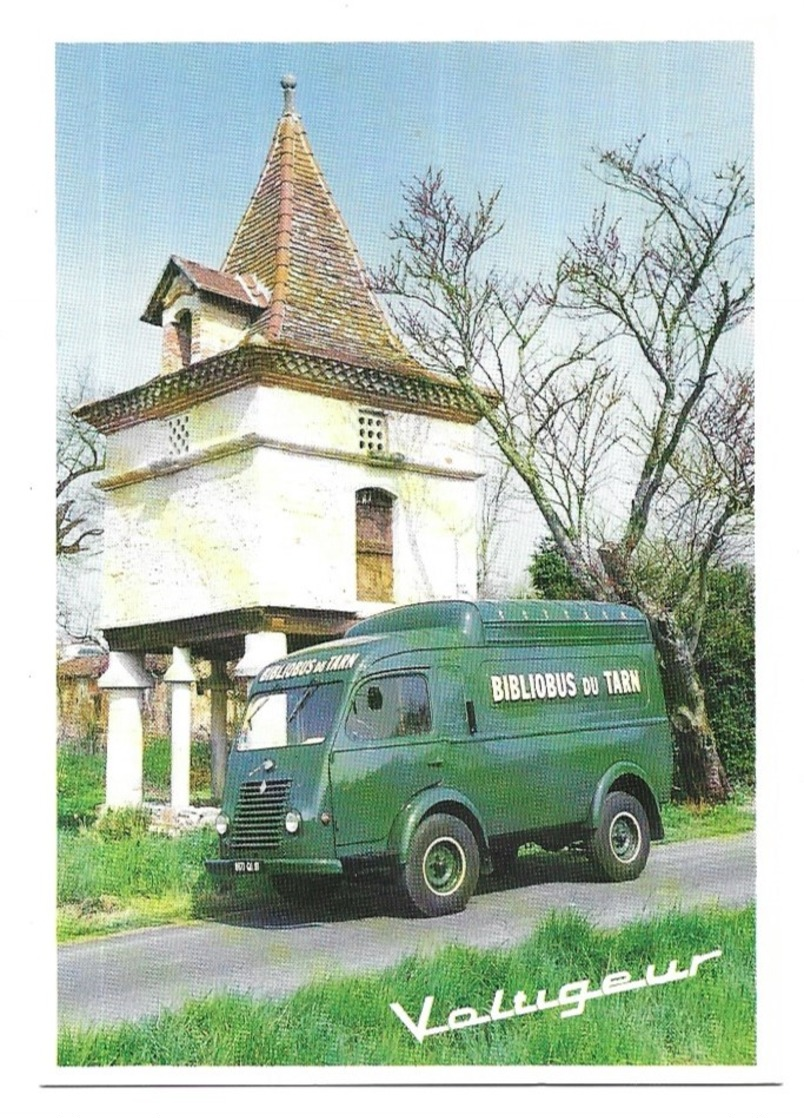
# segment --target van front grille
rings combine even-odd
[[[245,782],[241,786],[230,833],[229,844],[233,851],[240,851],[272,848],[278,845],[283,832],[283,823],[292,781],[261,781]]]

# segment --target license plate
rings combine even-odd
[[[260,872],[260,861],[245,860],[247,861],[235,861],[234,866],[234,873],[255,873]]]

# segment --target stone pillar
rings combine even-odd
[[[263,632],[245,635],[245,653],[243,657],[238,663],[235,669],[236,676],[254,679],[266,665],[287,655],[287,638],[284,632]]]
[[[225,661],[215,660],[212,664],[212,672],[208,684],[211,702],[210,727],[211,761],[211,786],[213,799],[220,801],[222,797],[227,759],[227,690],[229,685]]]
[[[130,653],[110,651],[108,668],[98,681],[98,687],[108,692],[108,714],[106,780],[106,805],[112,808],[137,805],[142,802],[143,733],[141,702],[143,691],[152,685],[152,680],[145,672],[137,656]]]
[[[192,729],[191,687],[196,679],[191,665],[189,649],[174,647],[172,662],[165,675],[165,681],[171,685],[171,807],[176,810],[190,807],[190,756]]]

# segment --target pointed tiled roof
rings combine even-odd
[[[371,290],[362,261],[313,154],[292,98],[296,80],[289,76],[282,80],[286,106],[277,126],[260,179],[223,262],[223,273],[253,273],[272,293],[271,305],[252,329],[267,341],[364,365],[417,373],[423,370],[393,334]]]
[[[391,329],[372,292],[360,257],[315,159],[293,102],[294,77],[283,78],[285,104],[254,194],[238,226],[220,271],[172,256],[142,319],[158,325],[171,283],[180,272],[199,290],[249,306],[257,318],[235,347],[109,398],[84,404],[75,413],[100,430],[109,432],[160,416],[250,383],[277,384],[476,424],[481,416],[456,381],[426,369],[409,353]]]

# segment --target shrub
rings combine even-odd
[[[544,599],[582,599],[586,597],[575,580],[566,561],[552,540],[548,539],[542,541],[538,546],[529,569],[532,585],[538,596]]]
[[[102,813],[94,826],[94,832],[105,840],[115,841],[140,837],[147,833],[151,822],[151,815],[147,808],[140,806],[111,808]]]
[[[710,572],[706,619],[696,654],[698,669],[706,694],[707,708],[723,763],[731,779],[753,784],[755,767],[755,655],[754,622],[755,593],[752,573],[745,566],[727,569],[714,568]]]

